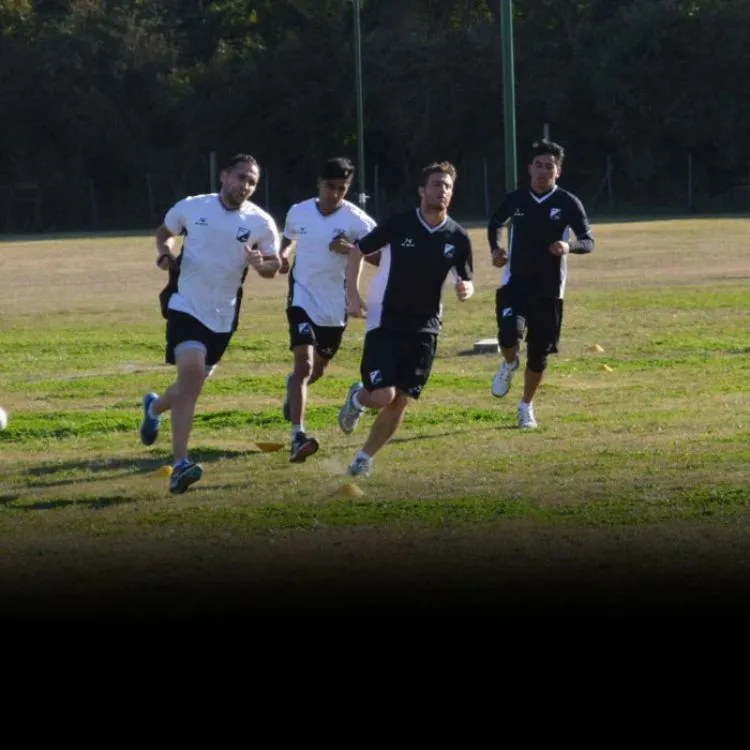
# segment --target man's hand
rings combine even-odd
[[[559,257],[568,254],[570,249],[569,243],[562,241],[558,241],[549,246],[549,252],[554,255]]]
[[[353,248],[355,247],[353,243],[349,242],[343,234],[335,238],[329,245],[329,250],[338,254],[348,255]]]
[[[502,248],[498,248],[492,251],[492,265],[495,267],[502,268],[507,264],[508,260],[508,254],[506,249]]]
[[[257,248],[251,248],[245,245],[245,249],[248,255],[249,265],[253,267],[259,275],[269,278],[273,277],[280,268],[282,262],[278,255],[268,256],[264,256],[262,252]]]
[[[347,313],[350,317],[357,318],[362,318],[366,317],[366,307],[358,291],[352,291],[347,294]]]
[[[156,263],[157,267],[164,271],[167,271],[173,267],[176,261],[175,257],[170,253],[165,253],[158,256]]]
[[[287,256],[281,256],[281,264],[279,270],[279,274],[285,274],[289,273],[290,269],[290,265],[289,260]]]
[[[262,252],[256,248],[249,248],[245,246],[248,256],[249,263],[256,271],[260,271],[263,265],[264,260]]]
[[[474,293],[474,286],[472,281],[459,279],[455,285],[456,294],[459,301],[464,301],[470,298]]]

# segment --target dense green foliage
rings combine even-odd
[[[0,0],[0,184],[5,191],[0,230],[150,226],[176,197],[209,188],[209,155],[249,149],[260,161],[269,180],[256,197],[280,216],[294,199],[308,193],[319,161],[336,152],[356,156],[356,103],[351,0]],[[747,185],[750,162],[750,47],[747,43],[749,0],[514,0],[517,129],[520,171],[525,166],[523,148],[542,133],[544,123],[570,151],[567,184],[596,208],[621,210],[746,208],[750,203]],[[456,211],[479,217],[503,195],[503,103],[499,0],[361,0],[367,189],[378,187],[382,210],[413,197],[414,173],[427,160],[449,158],[461,168]],[[603,181],[608,157],[613,169],[612,193]]]

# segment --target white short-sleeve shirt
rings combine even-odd
[[[268,213],[248,200],[237,210],[226,209],[216,193],[186,197],[179,201],[166,213],[164,224],[168,230],[176,234],[184,233],[181,268],[178,280],[178,290],[171,297],[168,304],[170,309],[186,313],[194,317],[215,333],[230,332],[234,318],[238,290],[242,282],[242,275],[248,265],[248,256],[244,245],[257,246],[266,257],[278,256],[280,245],[280,235],[275,221]]]
[[[290,306],[301,307],[315,324],[322,326],[343,327],[346,322],[346,305],[345,280],[347,256],[330,251],[329,245],[333,239],[343,233],[348,241],[353,242],[370,232],[377,224],[367,213],[348,201],[344,201],[338,209],[329,215],[324,215],[319,211],[317,198],[312,198],[293,205],[288,211],[283,234],[287,239],[296,241],[294,261],[290,274]]]

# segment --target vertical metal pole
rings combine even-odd
[[[501,42],[502,47],[503,73],[504,127],[506,190],[510,191],[515,189],[517,185],[516,138],[515,103],[515,84],[513,42],[513,13],[512,0],[500,0]]]
[[[488,172],[488,162],[486,156],[483,161],[483,173],[484,181],[483,179],[485,215],[488,218],[490,214],[489,181]]]
[[[363,106],[362,73],[361,31],[360,16],[360,0],[353,0],[354,11],[353,15],[354,21],[355,62],[356,78],[357,124],[358,164],[357,168],[359,189],[358,202],[363,210],[366,203],[365,176],[364,141]]]
[[[217,156],[215,151],[210,152],[209,165],[209,189],[212,194],[218,191],[217,183],[216,164],[217,163],[216,158]]]

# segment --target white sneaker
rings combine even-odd
[[[373,458],[357,457],[348,468],[348,474],[352,476],[361,476],[365,477],[369,475],[372,469],[373,462]]]
[[[524,401],[520,401],[518,406],[517,415],[519,428],[524,429],[533,429],[538,427],[538,424],[535,418],[534,412],[533,403],[526,404]]]
[[[520,361],[517,355],[513,365],[510,365],[503,359],[492,381],[491,391],[493,396],[500,398],[505,396],[508,392],[510,388],[513,376],[519,367]]]
[[[356,382],[350,387],[344,404],[341,408],[339,414],[339,424],[342,431],[346,434],[350,434],[355,428],[364,410],[355,406],[352,400],[353,396],[362,388],[362,382]]]

